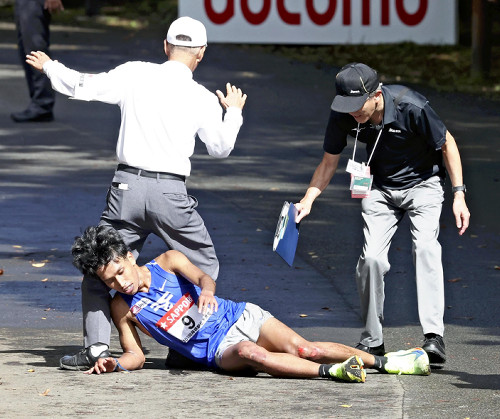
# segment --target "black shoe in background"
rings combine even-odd
[[[101,343],[97,343],[83,349],[75,355],[67,355],[63,356],[60,360],[60,368],[70,370],[87,370],[94,366],[95,362],[100,358],[106,358],[111,356],[108,345]]]
[[[382,343],[381,345],[374,347],[369,347],[360,343],[359,343],[354,347],[357,349],[368,353],[374,355],[382,356],[386,353],[384,344]]]
[[[10,115],[12,120],[16,122],[50,122],[54,120],[53,112],[36,112],[30,109],[25,110],[20,112],[13,113]]]
[[[435,363],[440,364],[444,364],[446,360],[445,345],[442,336],[435,334],[432,333],[424,335],[424,343],[422,349],[426,351],[429,357],[429,360],[431,364]]]

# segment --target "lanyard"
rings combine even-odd
[[[380,128],[377,138],[371,153],[367,163],[367,165],[368,167],[372,158],[376,147],[380,138],[381,134],[383,130],[383,125],[382,128]],[[360,131],[360,124],[359,122],[356,130],[356,134],[352,160],[355,161],[355,155],[357,144],[358,135]]]

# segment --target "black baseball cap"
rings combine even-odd
[[[337,74],[335,83],[336,89],[336,95],[331,106],[332,110],[342,113],[347,113],[354,112],[362,108],[370,93],[374,92],[379,87],[379,79],[376,71],[363,63],[351,63],[344,66]]]

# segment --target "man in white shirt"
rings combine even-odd
[[[117,105],[121,108],[121,123],[116,150],[119,163],[107,196],[106,205],[99,224],[111,226],[120,232],[126,243],[137,257],[148,235],[154,233],[166,242],[168,248],[181,251],[213,278],[217,278],[219,266],[212,241],[202,219],[195,209],[197,205],[196,199],[187,194],[185,180],[191,169],[190,157],[194,151],[196,134],[204,142],[210,155],[217,158],[226,158],[233,149],[242,121],[242,111],[247,97],[240,89],[228,83],[226,95],[217,90],[217,96],[193,80],[193,72],[203,58],[207,44],[206,30],[202,22],[183,16],[171,24],[163,47],[169,60],[162,64],[135,61],[125,63],[106,73],[94,74],[82,74],[50,59],[44,52],[36,51],[27,56],[27,63],[46,74],[50,78],[53,88],[61,93],[80,100],[94,100]],[[109,289],[94,278],[85,276],[82,285],[82,307],[84,323],[84,349],[77,354],[61,358],[60,367],[67,369],[79,369],[88,363],[90,346],[99,342],[102,353],[91,356],[107,356],[110,337]]]

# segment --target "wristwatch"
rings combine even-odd
[[[466,191],[466,185],[462,185],[458,186],[452,187],[452,192],[454,193],[456,192],[463,191],[465,195]]]

